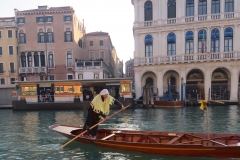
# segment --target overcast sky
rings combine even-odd
[[[111,38],[112,42],[116,49],[119,58],[125,62],[131,58],[133,58],[134,46],[133,32],[132,29],[134,18],[134,9],[132,3],[131,5],[131,0],[0,0],[0,17],[14,17],[14,8],[20,10],[24,10],[37,9],[38,6],[43,5],[47,5],[50,7],[69,6],[73,6],[76,14],[79,19],[80,20],[84,19],[84,22],[87,32],[101,31],[110,33]]]

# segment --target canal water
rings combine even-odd
[[[199,158],[179,157],[159,155],[148,154],[115,149],[83,144],[77,142],[73,142],[68,145],[62,150],[58,151],[57,149],[69,140],[55,132],[51,131],[48,127],[54,124],[79,125],[83,125],[88,111],[75,110],[73,111],[22,111],[0,110],[0,159],[3,160],[82,160],[186,160],[184,159],[193,160],[209,160],[215,158]],[[132,129],[137,130],[163,131],[194,132],[207,132],[205,113],[196,106],[192,107],[152,109],[143,109],[139,108],[133,109],[128,109],[120,113],[114,117],[100,125],[99,128]],[[208,115],[209,119],[209,127],[211,132],[218,133],[240,133],[240,110],[238,106],[233,105],[231,106],[213,106],[209,107]],[[112,110],[112,114],[118,110]]]

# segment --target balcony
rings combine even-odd
[[[75,70],[82,70],[97,69],[104,69],[108,70],[109,67],[102,61],[77,61],[75,64]]]
[[[0,27],[17,27],[17,25],[15,21],[4,21],[0,22]]]
[[[144,57],[134,58],[134,64],[135,66],[142,65],[146,65],[153,64],[151,65],[159,64],[163,64],[182,63],[200,62],[219,61],[224,61],[235,60],[240,59],[240,52],[225,52],[219,53],[219,52],[217,53],[205,53],[193,54],[179,55],[167,56],[149,57]]]
[[[24,73],[46,73],[46,67],[20,67],[19,70],[19,74]]]

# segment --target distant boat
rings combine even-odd
[[[204,157],[227,158],[240,158],[240,134],[212,134],[202,133],[168,132],[158,132],[130,130],[104,129],[99,129],[96,139],[77,137],[82,132],[82,128],[73,126],[68,126],[56,124],[49,127],[52,130],[57,132],[70,139],[75,138],[76,141],[89,144],[106,147],[113,148],[135,151],[148,153],[151,154],[156,154],[176,156],[195,157]]]
[[[184,102],[180,101],[175,101],[161,100],[154,100],[154,107],[164,107],[168,108],[169,106],[169,108],[174,107],[182,107],[184,106]],[[143,101],[141,100],[135,100],[137,105],[143,105]]]

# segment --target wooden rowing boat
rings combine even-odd
[[[154,100],[154,107],[158,108],[159,107],[164,107],[168,108],[177,107],[183,107],[184,103],[185,102],[179,101],[175,101],[161,100]],[[136,100],[136,105],[143,105],[143,101],[139,100]]]
[[[229,158],[240,158],[240,134],[212,134],[208,135],[207,133],[192,133],[170,132],[158,132],[142,131],[122,130],[98,129],[98,134],[96,139],[84,138],[80,137],[76,138],[76,141],[86,143],[107,147],[115,148],[127,150],[143,152],[153,154],[157,154],[177,156],[204,157]],[[72,139],[78,135],[82,132],[82,128],[78,127],[62,125],[57,124],[49,127],[52,130],[57,132],[70,139]],[[210,136],[210,138],[207,137]]]

